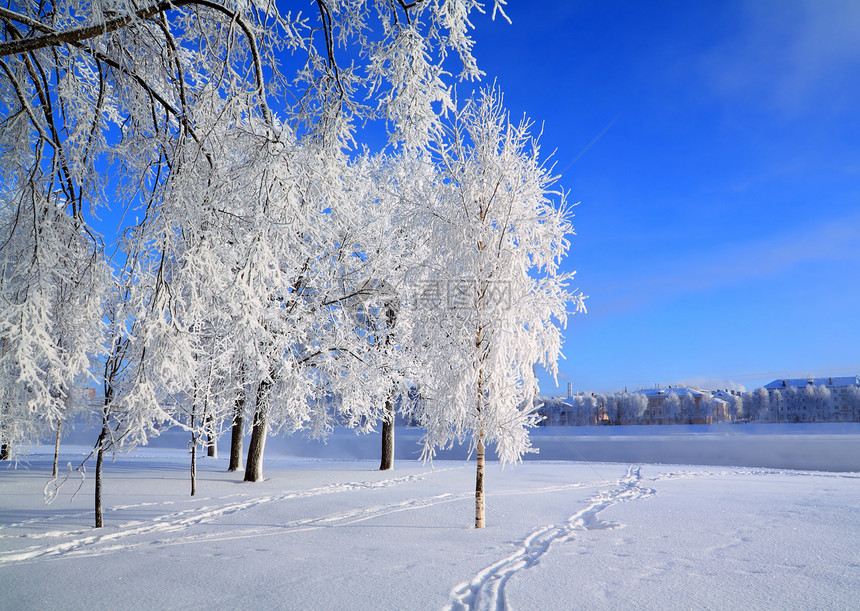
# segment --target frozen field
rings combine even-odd
[[[198,609],[276,608],[299,609],[569,609],[749,609],[856,609],[860,592],[860,477],[856,472],[786,470],[751,466],[669,466],[644,463],[532,460],[506,470],[490,467],[487,479],[487,529],[473,530],[474,464],[441,459],[432,466],[401,458],[394,472],[376,472],[377,462],[348,456],[375,448],[376,437],[318,447],[320,457],[296,457],[313,445],[273,439],[262,484],[244,484],[238,475],[225,473],[226,458],[200,460],[197,498],[189,496],[186,452],[168,447],[145,448],[105,465],[105,529],[92,529],[92,469],[76,497],[77,482],[69,481],[53,504],[45,507],[42,494],[50,471],[50,448],[38,447],[15,469],[0,467],[0,609]],[[841,432],[805,432],[836,445],[858,443],[856,428],[843,427]],[[785,432],[759,431],[753,436],[786,446]],[[553,438],[568,432],[607,437],[597,430],[538,431]],[[399,454],[411,452],[407,431],[400,431]],[[63,462],[77,459],[83,448],[68,446]],[[672,448],[684,447],[680,428]]]

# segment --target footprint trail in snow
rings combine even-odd
[[[502,560],[483,569],[471,581],[458,584],[452,591],[447,610],[458,611],[464,610],[501,611],[506,608],[504,592],[505,585],[512,576],[532,566],[547,553],[554,542],[568,540],[574,532],[584,530],[595,530],[618,527],[615,523],[600,521],[597,514],[616,503],[648,497],[656,493],[653,489],[641,486],[640,466],[630,466],[625,475],[612,488],[601,490],[587,501],[589,505],[569,518],[563,524],[544,527],[533,532],[517,545],[516,551]]]
[[[172,533],[183,532],[196,525],[210,523],[218,518],[265,504],[293,499],[305,498],[334,493],[383,488],[420,480],[443,469],[428,473],[422,473],[374,481],[344,482],[310,489],[290,491],[274,495],[244,498],[229,503],[214,505],[205,505],[176,511],[155,517],[146,521],[135,520],[118,525],[113,529],[95,530],[48,531],[40,534],[29,534],[17,537],[23,539],[69,539],[56,544],[36,545],[20,549],[0,552],[0,565],[45,557],[73,555],[93,555],[137,547],[141,545],[130,542],[117,543],[141,535],[152,533]],[[9,526],[15,527],[28,526],[32,519]],[[2,538],[14,538],[5,533]],[[356,518],[350,514],[344,518]],[[324,517],[313,521],[325,521]],[[136,507],[136,505],[119,507]]]

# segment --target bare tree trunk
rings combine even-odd
[[[267,417],[264,410],[262,410],[258,407],[254,420],[251,439],[249,445],[244,481],[251,482],[257,482],[263,480],[262,465],[263,455],[267,433]]]
[[[479,437],[476,453],[477,461],[476,483],[475,506],[476,510],[475,519],[475,528],[479,529],[485,526],[484,486],[485,457],[484,434],[481,430]]]
[[[382,441],[380,470],[391,470],[394,466],[394,444],[395,440],[394,423],[395,417],[392,399],[390,397],[385,403],[385,411],[382,424]]]
[[[108,424],[107,415],[103,415],[103,426],[98,439],[95,482],[95,527],[100,529],[103,525],[102,496],[102,469],[105,446],[105,442],[108,431]]]
[[[0,460],[9,460],[11,454],[9,445],[7,443],[3,443],[0,446]]]
[[[247,459],[244,481],[251,482],[257,482],[263,479],[262,467],[264,449],[267,435],[268,419],[268,393],[272,383],[270,379],[260,382],[257,393],[257,401]]]
[[[194,407],[192,407],[192,412],[190,417],[191,439],[191,463],[190,467],[191,489],[191,496],[196,496],[196,481],[197,453],[198,437],[194,428],[195,424],[194,420]]]
[[[57,478],[58,468],[58,458],[60,442],[61,434],[61,430],[62,420],[58,418],[57,425],[57,429],[55,445],[55,452],[54,456],[52,476]]]
[[[190,495],[195,497],[196,493],[196,474],[197,452],[197,438],[196,434],[192,433],[191,458],[191,465],[190,469],[191,481],[191,490]]]
[[[244,397],[240,396],[236,400],[231,433],[231,446],[230,459],[228,471],[237,471],[242,469],[242,463],[244,424]]]
[[[217,440],[214,431],[215,424],[214,420],[211,415],[207,415],[205,428],[207,435],[207,457],[217,458]]]
[[[388,398],[385,402],[382,427],[382,441],[380,470],[391,470],[394,466],[394,454],[395,418],[393,398],[393,388],[389,393]],[[390,346],[392,339],[393,328],[396,323],[396,311],[390,301],[386,305],[386,325],[387,329],[385,337],[385,345]]]

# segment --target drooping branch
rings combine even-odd
[[[37,118],[34,110],[30,104],[20,84],[9,66],[2,60],[0,60],[0,65],[6,73],[24,110],[29,117],[32,124],[39,134],[40,138],[44,141],[51,142],[50,138]]]
[[[77,45],[87,40],[119,30],[136,20],[144,20],[169,10],[189,5],[198,5],[221,13],[240,26],[247,39],[253,61],[258,101],[268,126],[273,126],[272,115],[265,97],[262,61],[254,32],[241,14],[217,3],[206,0],[166,0],[147,7],[141,8],[135,12],[108,20],[102,23],[58,32],[26,16],[7,9],[0,10],[0,19],[18,21],[46,34],[42,36],[23,38],[0,43],[0,57],[32,52],[49,47],[64,45]]]
[[[0,19],[9,22],[17,22],[28,26],[41,32],[50,34],[54,32],[54,30],[38,21],[33,19],[28,16],[16,12],[0,6]]]
[[[151,6],[142,8],[135,12],[108,20],[102,23],[59,32],[53,31],[45,36],[41,36],[10,41],[0,44],[0,57],[17,54],[26,53],[53,46],[77,43],[121,29],[136,19],[143,20],[170,9],[198,2],[200,0],[171,0],[158,3]],[[13,19],[34,27],[34,21],[11,11],[6,10],[0,16]],[[39,30],[45,32],[45,26],[40,26]]]
[[[341,81],[339,68],[335,59],[334,48],[334,34],[331,14],[327,5],[323,0],[317,0],[320,16],[323,23],[323,29],[325,37],[328,62],[329,67],[332,71],[337,85],[340,99],[344,98],[344,90]]]

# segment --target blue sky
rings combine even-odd
[[[860,374],[860,33],[860,2],[630,2],[599,0],[536,3],[512,0],[506,10],[514,24],[478,16],[475,54],[489,81],[495,78],[514,117],[525,113],[543,126],[542,152],[553,157],[571,201],[578,202],[569,268],[577,270],[577,286],[589,295],[587,315],[573,317],[568,325],[558,393],[571,381],[575,390],[606,391],[659,384],[696,383],[713,388],[753,388],[783,376]],[[555,392],[546,376],[541,390]]]
[[[588,295],[588,313],[569,319],[558,387],[543,373],[540,384],[545,394],[565,393],[569,381],[576,391],[611,391],[683,383],[712,388],[755,388],[780,377],[860,375],[860,2],[853,0],[664,1],[580,0],[550,1],[510,0],[506,10],[513,23],[475,14],[475,56],[486,77],[478,86],[496,81],[514,119],[525,113],[543,127],[542,154],[550,157],[575,209],[576,234],[565,268],[577,271],[575,286]],[[370,128],[369,145],[383,142]],[[464,98],[473,85],[457,85]]]

